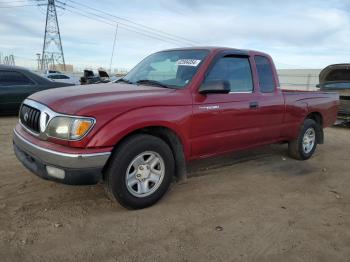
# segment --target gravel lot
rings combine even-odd
[[[308,161],[301,162],[288,158],[286,145],[275,145],[256,150],[219,158],[192,163],[189,168],[190,178],[185,184],[174,184],[166,196],[154,207],[137,211],[128,211],[106,198],[102,185],[80,187],[63,185],[41,180],[26,170],[16,159],[12,151],[12,130],[17,120],[13,117],[1,117],[0,125],[0,261],[207,261],[350,261],[350,128],[330,128],[326,130],[326,144],[318,147],[315,156]]]

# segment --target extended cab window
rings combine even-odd
[[[215,64],[207,76],[205,80],[206,82],[215,81],[227,81],[230,86],[231,92],[253,92],[253,83],[251,69],[249,61],[250,60],[246,57],[225,56],[227,57],[220,58]]]
[[[273,72],[270,62],[266,57],[260,56],[255,56],[255,61],[258,74],[259,81],[260,91],[264,93],[272,93],[275,89],[275,84]]]
[[[19,85],[34,85],[34,84],[31,80],[21,73],[14,71],[4,71],[0,70],[0,86]]]

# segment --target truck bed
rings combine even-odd
[[[335,121],[335,116],[338,109],[339,103],[339,96],[336,92],[313,91],[287,90],[282,91],[285,101],[286,108],[291,108],[293,107],[298,108],[301,113],[304,111],[309,113],[316,112],[320,113],[322,117],[322,122],[324,127],[332,125]],[[293,120],[292,111],[287,111],[287,118],[284,120],[288,121]]]

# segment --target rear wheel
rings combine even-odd
[[[318,125],[314,120],[310,119],[306,119],[300,129],[298,137],[296,139],[289,142],[289,155],[294,158],[300,160],[306,160],[310,158],[313,154],[317,146],[318,141],[317,140],[317,135]]]
[[[109,166],[105,175],[105,187],[110,196],[118,201],[122,205],[127,208],[134,209],[141,209],[152,205],[158,201],[167,191],[174,175],[174,160],[172,152],[168,145],[160,138],[149,135],[136,135],[129,138],[121,144],[113,155]]]

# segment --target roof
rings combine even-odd
[[[20,70],[24,70],[28,71],[28,69],[23,67],[16,66],[12,66],[8,65],[0,64],[0,69],[3,70],[14,70],[12,69]]]
[[[248,54],[254,52],[254,53],[258,53],[266,55],[265,53],[259,51],[244,49],[239,49],[227,47],[211,46],[193,46],[195,47],[190,47],[176,48],[164,50],[162,51],[172,51],[191,50],[207,50],[212,52],[219,51],[230,51],[234,53],[241,54]]]

